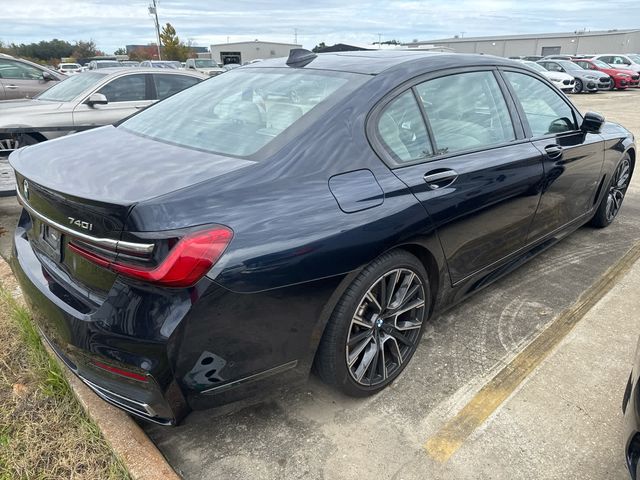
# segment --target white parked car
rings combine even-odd
[[[210,59],[197,59],[191,58],[186,60],[185,68],[189,70],[194,70],[209,76],[215,76],[225,72],[226,70],[220,67],[214,60]]]
[[[82,72],[82,67],[80,64],[74,63],[60,63],[58,66],[57,71],[64,74],[69,75],[71,75]]]
[[[640,73],[640,54],[600,54],[592,57],[592,60],[599,60],[610,65],[610,67],[631,70]]]
[[[539,72],[552,82],[555,86],[566,93],[574,91],[575,81],[574,77],[566,73],[561,72],[549,71],[541,65],[535,62],[530,61],[518,60],[521,63]]]

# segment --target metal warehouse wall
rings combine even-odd
[[[560,53],[565,54],[591,53],[595,54],[602,53],[640,53],[640,32],[594,35],[580,34],[570,37],[546,37],[519,39],[515,38],[509,39],[493,39],[489,37],[479,40],[427,41],[431,44],[448,47],[459,53],[481,53],[501,56],[542,55],[544,47],[560,47]]]
[[[300,48],[300,45],[263,42],[257,42],[247,42],[211,45],[210,48],[212,59],[218,62],[222,62],[223,53],[227,53],[236,52],[240,54],[241,58],[241,63],[249,62],[256,59],[266,59],[280,57],[288,57],[291,48]]]

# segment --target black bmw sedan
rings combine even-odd
[[[545,78],[517,62],[486,56],[408,52],[355,52],[318,55],[295,49],[288,59],[269,60],[230,71],[177,94],[120,123],[15,151],[9,159],[17,175],[19,201],[25,206],[15,233],[12,266],[44,337],[68,367],[101,397],[133,414],[161,424],[176,424],[189,410],[224,405],[306,378],[313,366],[323,380],[352,396],[367,396],[382,390],[399,376],[418,347],[424,325],[439,312],[480,289],[586,223],[605,228],[619,212],[637,158],[633,137],[627,130],[592,113],[582,114]]]

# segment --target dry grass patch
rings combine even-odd
[[[45,350],[26,310],[0,284],[0,480],[29,479],[130,479],[126,469],[103,438],[98,428],[87,416],[73,394],[60,366]]]

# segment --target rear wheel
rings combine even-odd
[[[0,158],[7,158],[11,152],[21,147],[38,143],[38,140],[30,135],[24,134],[0,139]]]
[[[591,221],[591,225],[598,228],[602,228],[611,224],[619,212],[631,178],[632,170],[631,160],[628,154],[625,154],[618,164],[610,181],[606,195],[603,197],[593,218]]]
[[[398,377],[413,355],[419,342],[430,303],[430,291],[426,272],[421,262],[414,256],[402,250],[397,250],[381,256],[364,269],[343,294],[330,319],[320,344],[315,361],[315,368],[321,378],[326,382],[337,387],[345,393],[354,396],[366,396],[380,391]]]
[[[583,85],[581,80],[576,78],[575,81],[573,92],[576,93],[581,93],[583,89]]]

